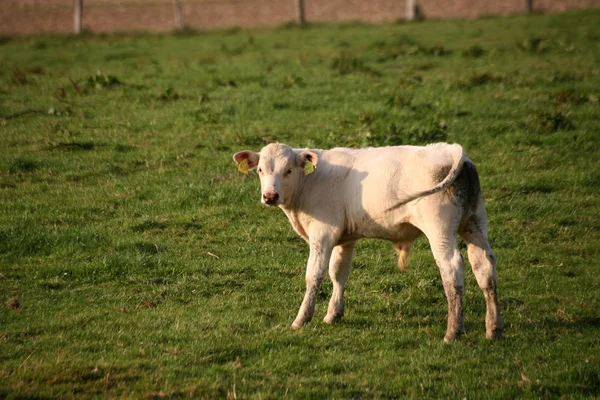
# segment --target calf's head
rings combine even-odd
[[[316,167],[318,160],[317,154],[309,150],[299,151],[293,149],[286,145],[276,143],[267,145],[258,153],[247,150],[241,151],[234,154],[233,158],[238,166],[242,165],[240,171],[245,172],[256,168],[261,182],[261,203],[272,206],[286,205],[292,197],[294,191],[306,174],[313,171],[305,168],[309,162]]]

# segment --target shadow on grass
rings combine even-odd
[[[4,399],[27,400],[45,400],[56,399],[52,396],[46,396],[35,394],[21,394],[16,391],[6,390],[0,390],[0,398]]]

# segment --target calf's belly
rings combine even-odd
[[[371,223],[357,227],[355,231],[345,234],[337,244],[343,244],[363,238],[371,238],[387,240],[394,242],[411,242],[422,235],[422,231],[410,223],[403,223],[395,225],[387,226],[383,224]]]

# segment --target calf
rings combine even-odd
[[[299,329],[312,319],[319,287],[327,270],[333,283],[333,291],[324,322],[331,323],[342,317],[344,310],[344,285],[349,275],[355,242],[362,238],[377,238],[392,241],[399,255],[399,266],[403,268],[411,245],[415,239],[424,234],[428,239],[441,275],[448,304],[448,323],[444,341],[453,341],[463,333],[464,263],[456,242],[457,232],[467,244],[469,262],[486,300],[486,338],[501,338],[503,330],[503,321],[500,314],[496,290],[495,258],[487,239],[487,217],[480,191],[478,173],[460,145],[440,143],[423,147],[409,146],[357,149],[336,148],[331,150],[298,150],[283,144],[269,144],[258,153],[245,150],[232,156],[242,172],[257,168],[261,183],[261,203],[281,208],[287,216],[294,230],[309,243],[310,251],[306,272],[306,293],[292,328]]]

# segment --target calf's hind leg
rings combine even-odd
[[[327,314],[323,321],[330,324],[342,317],[344,313],[344,286],[351,270],[351,262],[354,251],[354,242],[336,246],[333,250],[329,265],[329,274],[333,284],[333,292],[329,304]]]
[[[463,302],[464,282],[464,263],[461,255],[456,243],[456,238],[452,235],[451,237],[437,238],[429,238],[432,251],[440,272],[448,304],[448,313],[447,330],[443,340],[446,342],[454,341],[459,338],[464,332]]]
[[[486,304],[486,336],[488,339],[497,338],[501,338],[503,334],[503,320],[501,316],[500,311],[497,294],[496,263],[496,258],[490,247],[487,235],[487,219],[485,211],[483,207],[483,202],[480,200],[476,214],[469,219],[465,227],[460,233],[467,245],[468,257],[478,284],[484,295]]]

